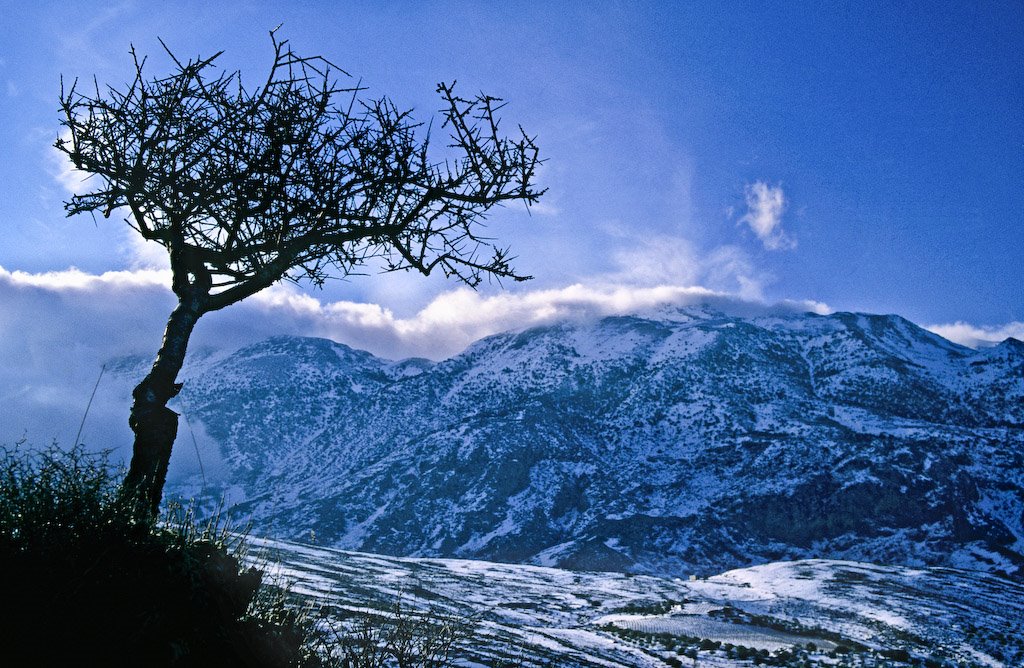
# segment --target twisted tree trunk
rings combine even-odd
[[[141,509],[153,517],[158,514],[173,444],[177,433],[178,414],[167,407],[167,403],[182,389],[176,378],[183,364],[188,342],[195,325],[202,314],[205,294],[196,293],[191,295],[179,294],[179,302],[168,319],[162,344],[151,370],[133,391],[134,401],[130,412],[129,424],[135,435],[132,460],[123,484],[123,491],[137,499]]]

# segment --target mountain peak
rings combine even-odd
[[[1020,353],[1024,353],[1024,342],[1014,337],[1008,337],[998,344],[998,346]]]

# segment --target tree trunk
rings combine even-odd
[[[189,338],[198,319],[202,313],[202,299],[198,295],[190,298],[182,296],[168,319],[162,344],[151,370],[133,392],[134,399],[129,420],[129,424],[135,435],[133,454],[128,472],[123,483],[123,491],[137,499],[142,510],[154,518],[158,513],[172,449],[178,426],[178,414],[167,407],[168,401],[178,394],[182,386],[175,381],[183,363]]]

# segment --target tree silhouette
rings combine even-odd
[[[88,191],[73,196],[65,205],[68,214],[126,211],[125,221],[147,240],[159,243],[169,251],[173,291],[177,299],[152,369],[134,390],[129,423],[135,435],[132,460],[123,487],[157,513],[179,417],[166,405],[182,388],[176,381],[193,328],[201,316],[239,301],[281,280],[307,279],[318,286],[331,276],[346,276],[369,264],[387,271],[440,272],[474,287],[485,277],[528,279],[515,273],[506,250],[480,235],[484,216],[493,206],[516,199],[530,206],[544,193],[535,184],[539,149],[520,126],[512,138],[501,134],[498,114],[503,101],[483,94],[467,99],[455,94],[454,85],[438,84],[447,144],[432,148],[430,130],[386,98],[364,100],[360,85],[340,86],[337,76],[349,76],[323,58],[300,56],[271,32],[275,60],[263,84],[249,91],[238,73],[218,70],[215,56],[182,62],[161,42],[176,66],[168,77],[146,79],[144,64],[132,47],[134,78],[122,87],[93,85],[90,93],[81,92],[77,82],[60,94],[62,135],[55,144],[78,169],[92,175]]]

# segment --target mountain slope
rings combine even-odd
[[[228,470],[214,496],[231,487],[234,513],[251,518],[257,531],[288,539],[315,535],[324,544],[396,555],[469,557],[571,567],[659,573],[710,572],[772,560],[824,557],[913,565],[938,564],[1016,573],[1024,562],[1024,345],[1012,340],[980,352],[957,346],[896,316],[785,314],[743,319],[700,307],[663,312],[653,317],[614,317],[489,336],[449,360],[391,362],[320,339],[275,338],[220,358],[198,359],[185,371],[181,407],[217,441]],[[187,497],[199,491],[195,480],[176,489]]]

